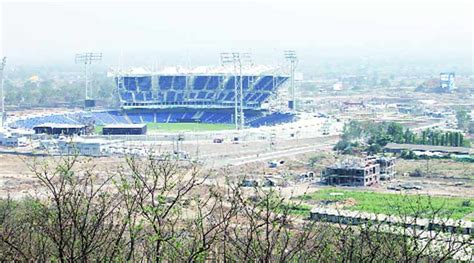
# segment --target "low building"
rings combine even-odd
[[[0,129],[0,146],[13,147],[18,147],[27,146],[28,144],[29,138],[30,138],[32,134],[26,131],[20,130],[14,130]]]
[[[385,147],[385,151],[390,152],[396,153],[400,153],[404,151],[411,151],[426,152],[446,154],[474,154],[474,149],[463,147],[440,146],[430,145],[408,144],[404,144],[388,143]]]
[[[327,184],[334,185],[357,186],[368,186],[373,185],[379,183],[380,177],[380,165],[373,159],[366,158],[368,159],[353,159],[342,161],[327,167],[321,174],[321,178],[322,182]]]
[[[110,125],[107,125],[103,127],[103,129],[102,133],[105,135],[145,135],[147,132],[147,128],[146,124],[114,124]]]
[[[57,141],[57,147],[59,154],[64,155],[69,155],[92,156],[97,157],[101,156],[105,156],[109,154],[108,150],[110,146],[116,142],[99,139],[85,139],[80,137],[76,137],[72,139],[63,139]]]
[[[85,125],[77,124],[62,124],[50,123],[46,123],[44,124],[38,125],[34,127],[33,128],[36,134],[62,135],[81,135],[86,133],[86,127]]]
[[[390,225],[393,227],[386,229],[392,233],[396,229],[392,226],[399,226],[408,229],[414,229],[426,231],[432,231],[454,233],[460,233],[468,235],[472,235],[473,231],[473,223],[469,221],[448,219],[432,218],[421,218],[399,215],[388,215],[338,209],[315,207],[310,212],[309,219],[315,221],[348,225],[376,224],[383,225]],[[399,232],[405,234],[410,232],[400,231]],[[378,228],[381,230],[384,228]]]

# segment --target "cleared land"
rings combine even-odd
[[[304,195],[297,198],[307,204],[317,204],[323,206],[329,206],[356,211],[385,214],[395,214],[400,213],[405,214],[411,214],[415,211],[420,209],[427,212],[439,209],[442,211],[442,215],[454,219],[465,219],[474,221],[474,198],[444,197],[440,197],[424,195],[408,195],[401,193],[395,194],[366,191],[360,191],[346,190],[334,188],[328,188]],[[302,205],[301,207],[295,208],[295,212],[300,213],[309,213],[309,205]]]
[[[409,160],[397,159],[397,170],[399,174],[408,173],[418,170],[422,173],[424,177],[431,178],[446,178],[457,179],[474,180],[474,163],[464,162],[455,161],[450,159],[443,159],[421,160]]]

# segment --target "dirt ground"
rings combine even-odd
[[[252,146],[243,144],[201,144],[199,149],[205,168],[211,172],[209,184],[218,183],[222,186],[225,182],[225,176],[237,181],[244,177],[262,180],[266,178],[271,178],[278,182],[286,182],[279,187],[285,195],[293,196],[314,191],[326,187],[319,184],[319,176],[324,167],[344,157],[335,155],[328,146],[317,147],[307,152],[293,154],[289,151],[287,155],[273,158],[271,154],[275,152],[285,153],[294,146],[294,142],[283,142],[274,149],[270,149],[267,145],[252,144]],[[442,196],[453,196],[474,197],[474,164],[457,162],[450,160],[432,160],[428,161],[424,160],[404,160],[398,159],[396,165],[397,177],[390,181],[383,181],[378,185],[367,188],[374,191],[387,192],[395,192],[386,187],[406,183],[411,183],[423,186],[423,190],[411,190],[407,193],[418,193]],[[40,190],[40,185],[34,174],[30,169],[34,161],[52,161],[55,157],[29,157],[6,154],[0,154],[0,198],[9,195],[16,197],[32,194]],[[104,157],[91,159],[83,156],[79,165],[93,165],[98,175],[116,172],[121,165],[125,165],[124,157]],[[300,141],[297,147],[307,147],[306,145],[322,143],[321,140]],[[403,176],[418,169],[424,173],[423,177],[417,177]],[[303,179],[300,175],[310,171],[314,172],[315,176],[313,180]],[[274,168],[269,168],[268,161],[284,161],[284,164]],[[240,165],[228,165],[236,162],[242,158],[250,158],[251,162]],[[316,157],[317,161],[310,167],[308,159]],[[186,145],[187,150],[195,149],[196,145]],[[265,159],[266,153],[270,158]]]

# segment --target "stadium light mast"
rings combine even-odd
[[[85,105],[87,108],[87,104],[90,99],[91,92],[89,91],[88,70],[89,65],[93,64],[94,63],[99,63],[102,59],[102,53],[84,52],[86,53],[80,53],[76,54],[75,59],[75,63],[78,64],[83,64],[84,66],[85,82]]]
[[[251,65],[252,63],[250,53],[232,52],[230,53],[221,53],[221,62],[224,67],[229,64],[233,66],[234,78],[234,94],[235,92],[234,101],[235,109],[234,120],[236,129],[244,129],[245,125],[245,120],[243,108],[243,72],[242,70],[244,65]]]
[[[240,106],[241,122],[241,128],[244,129],[245,125],[245,117],[243,109],[244,104],[243,103],[243,97],[244,99],[243,92],[243,78],[242,69],[243,65],[248,66],[252,66],[253,64],[252,60],[251,55],[250,53],[240,53],[239,59],[239,63],[240,83],[240,102],[241,108]]]
[[[291,76],[290,87],[290,98],[289,105],[288,105],[291,110],[296,111],[295,89],[295,71],[298,61],[295,50],[285,50],[284,53],[285,59],[290,62],[290,72]]]
[[[4,77],[3,79],[4,73],[4,69],[6,65],[7,58],[5,57],[3,57],[2,62],[0,66],[0,81],[1,91],[1,95],[2,109],[1,107],[2,112],[1,127],[4,127],[6,122],[5,100],[4,87]]]

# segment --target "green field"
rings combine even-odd
[[[212,131],[231,130],[235,128],[235,126],[231,124],[220,124],[198,123],[148,123],[147,128],[149,132],[187,132]],[[103,126],[95,126],[95,134],[102,134]]]
[[[469,220],[474,221],[474,199],[470,198],[432,197],[425,195],[417,195],[395,194],[344,190],[333,188],[328,189],[323,189],[316,192],[298,197],[299,200],[315,202],[314,201],[333,203],[331,202],[346,202],[352,204],[344,206],[344,209],[367,212],[385,214],[405,214],[413,215],[415,211],[419,211],[426,216],[434,210],[440,209],[441,213],[440,217],[447,217],[455,219],[460,219],[467,216]],[[305,209],[309,214],[309,208],[304,206],[296,213],[301,214]],[[342,195],[331,195],[331,193],[342,193]]]
[[[102,134],[103,130],[103,126],[99,125],[96,125],[94,128],[95,135],[96,134]]]
[[[171,132],[190,131],[194,132],[195,131],[199,132],[200,131],[213,131],[230,130],[235,128],[235,126],[231,124],[220,124],[198,123],[148,123],[147,125],[148,131],[159,132]]]

